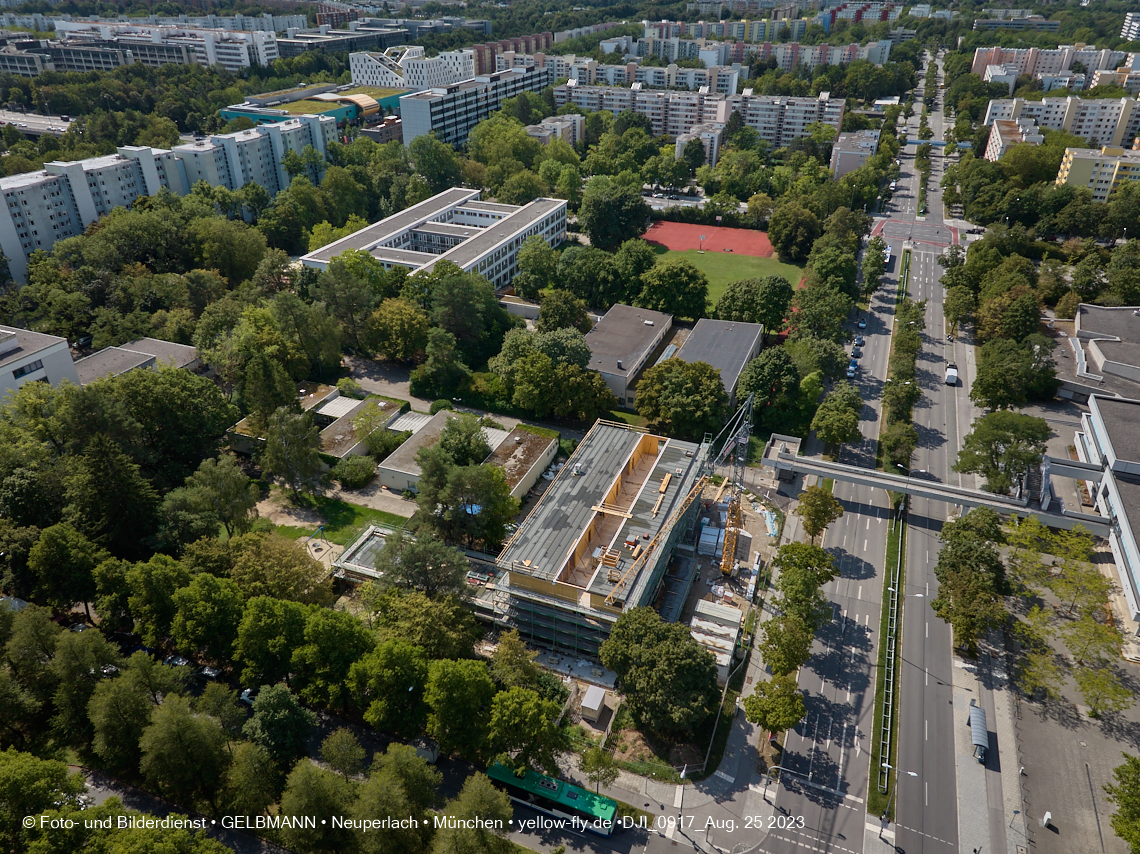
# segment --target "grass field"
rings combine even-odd
[[[803,276],[803,269],[798,266],[782,263],[775,258],[765,258],[725,252],[706,252],[702,254],[695,250],[677,251],[654,247],[660,263],[682,257],[704,273],[709,281],[709,303],[714,306],[730,282],[770,275],[782,275],[795,287]]]
[[[348,545],[351,540],[365,525],[372,524],[386,525],[400,529],[407,523],[408,519],[387,512],[323,496],[302,499],[302,504],[316,511],[324,524],[324,535],[330,542],[340,545]],[[286,536],[298,537],[312,535],[317,526],[304,527],[277,525],[274,531]]]

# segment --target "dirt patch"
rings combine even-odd
[[[692,744],[682,744],[674,747],[670,750],[669,757],[670,764],[675,765],[698,765],[703,761],[705,753]]]
[[[660,752],[655,750],[647,738],[635,729],[624,729],[619,732],[618,747],[615,751],[614,758],[621,761],[655,763],[662,763]],[[690,765],[699,765],[704,759],[704,751],[693,744],[680,744],[668,749],[668,764],[675,766]]]
[[[275,525],[281,525],[297,527],[319,526],[323,521],[318,513],[314,509],[294,507],[288,503],[286,499],[275,495],[269,498],[261,500],[256,507],[259,516],[268,520]]]

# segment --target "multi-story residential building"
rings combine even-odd
[[[368,26],[359,22],[353,22],[351,30],[335,30],[326,26],[313,30],[299,30],[290,28],[285,36],[277,40],[281,57],[288,58],[299,56],[310,50],[326,53],[382,50],[405,43],[410,37],[406,28],[391,28],[380,26]]]
[[[1019,76],[1018,69],[1013,64],[1008,65],[990,65],[986,66],[982,75],[983,81],[987,83],[998,84],[1007,86],[1007,94],[1013,94],[1016,83]]]
[[[1039,127],[1063,130],[1084,138],[1093,146],[1118,146],[1126,144],[1140,135],[1140,102],[1133,98],[1109,99],[1086,99],[1071,96],[1058,98],[1045,98],[1040,101],[1027,101],[1021,98],[990,100],[983,123],[990,125],[999,120],[1033,119]]]
[[[854,23],[864,23],[868,25],[883,21],[896,21],[900,16],[904,7],[890,3],[870,2],[852,2],[843,4],[822,11],[811,21],[823,27],[828,34],[837,20],[845,20]]]
[[[554,45],[554,35],[549,32],[535,34],[475,45],[470,49],[474,52],[476,75],[483,75],[493,72],[496,67],[495,59],[498,54],[509,52],[530,54],[540,52],[548,52]]]
[[[29,382],[42,381],[54,386],[66,380],[78,385],[79,379],[66,339],[56,336],[8,326],[0,326],[0,400]]]
[[[756,48],[756,57],[761,60],[775,59],[777,66],[783,70],[791,71],[801,66],[812,68],[823,65],[840,65],[863,59],[878,65],[884,64],[889,58],[892,42],[888,39],[863,45],[853,44],[842,46],[819,45],[809,46],[794,42],[774,44],[766,42]]]
[[[163,187],[178,195],[186,195],[198,180],[235,190],[253,181],[273,195],[290,183],[282,164],[286,151],[301,152],[307,144],[325,154],[328,143],[336,139],[335,121],[327,117],[300,116],[293,119],[232,134],[215,136],[167,151],[143,146],[122,146],[116,154],[79,161],[49,163],[40,171],[0,178],[0,193],[5,201],[0,216],[0,249],[8,259],[13,280],[24,281],[29,255],[38,249],[49,251],[56,241],[79,234],[115,207],[130,205],[140,197],[154,195]]]
[[[0,73],[5,73],[23,77],[35,77],[46,71],[56,70],[52,58],[47,51],[37,51],[21,50],[12,45],[7,45],[0,49]]]
[[[1135,41],[1140,40],[1140,12],[1129,12],[1125,14],[1125,19],[1120,34],[1120,38],[1130,41]]]
[[[524,206],[507,205],[480,201],[480,190],[452,188],[302,257],[303,265],[326,270],[332,259],[349,249],[366,251],[388,268],[398,266],[410,268],[412,272],[430,272],[439,261],[450,261],[465,271],[481,274],[496,287],[509,283],[517,272],[517,254],[524,241],[535,234],[551,245],[558,245],[566,236],[566,201],[554,199],[538,199]]]
[[[647,91],[635,83],[630,88],[578,86],[569,83],[554,88],[556,108],[570,102],[590,111],[605,110],[617,115],[628,109],[648,117],[654,135],[670,135],[675,137],[692,130],[695,125],[713,122],[725,123],[733,111],[740,111],[746,125],[755,128],[761,137],[776,147],[784,147],[797,138],[808,135],[807,127],[815,122],[838,128],[842,125],[844,99],[831,99],[829,93],[823,93],[817,98],[797,98],[777,96],[756,96],[749,88],[740,94],[728,96],[717,93],[665,91]]]
[[[1102,70],[1094,73],[1091,80],[1091,87],[1106,85],[1114,85],[1122,88],[1134,97],[1140,94],[1140,62],[1137,62],[1134,67],[1122,67],[1115,70]]]
[[[999,160],[1012,145],[1021,144],[1039,145],[1045,138],[1039,133],[1036,125],[1032,119],[1021,118],[1016,120],[996,120],[993,124],[983,159],[995,162]]]
[[[1101,50],[1080,43],[1073,45],[1065,45],[1055,49],[990,47],[976,49],[971,69],[972,73],[982,75],[990,65],[1011,66],[1017,74],[1040,79],[1044,76],[1057,75],[1070,71],[1074,63],[1080,63],[1089,74],[1106,69],[1114,69],[1131,58],[1125,52],[1106,49]]]
[[[975,19],[973,29],[978,30],[1000,29],[1011,30],[1039,30],[1047,32],[1058,32],[1060,27],[1060,20],[1049,20],[1041,16],[1032,15],[1024,17],[1006,18]]]
[[[0,26],[24,28],[36,32],[49,32],[55,30],[57,22],[100,24],[130,24],[160,27],[186,27],[209,30],[282,32],[291,27],[303,28],[307,25],[306,15],[274,15],[267,13],[257,16],[236,15],[230,16],[207,15],[201,16],[125,16],[104,17],[96,15],[79,18],[68,15],[16,14],[3,12],[0,16]]]
[[[859,131],[839,134],[833,146],[830,166],[833,177],[837,180],[862,166],[876,154],[881,132],[877,130],[865,129]]]
[[[360,52],[349,55],[353,84],[416,91],[448,85],[475,77],[474,51],[462,50],[443,52],[434,57],[426,57],[423,47],[413,46],[398,46],[379,53]]]
[[[680,159],[685,148],[692,140],[698,140],[704,149],[706,165],[715,167],[719,158],[720,149],[723,141],[724,123],[702,123],[693,125],[688,131],[677,136],[675,146],[675,158]]]
[[[564,115],[549,117],[534,125],[527,126],[525,130],[528,135],[537,139],[545,145],[555,138],[560,139],[572,146],[576,146],[585,140],[585,118],[580,114],[572,113]]]
[[[1089,188],[1092,192],[1094,201],[1106,202],[1113,190],[1124,183],[1140,180],[1140,150],[1127,150],[1116,147],[1103,147],[1099,150],[1066,148],[1055,184]]]
[[[399,99],[404,141],[406,145],[418,136],[431,133],[444,142],[455,145],[464,144],[470,131],[476,124],[497,111],[504,100],[526,91],[540,91],[554,81],[550,69],[534,66],[490,73],[448,86],[435,88],[403,96]]]
[[[253,66],[267,66],[280,57],[277,39],[273,32],[255,31],[202,30],[184,27],[160,27],[61,20],[56,23],[56,32],[70,43],[88,41],[104,47],[113,46],[132,51],[137,46],[170,45],[187,47],[193,63],[206,66],[221,65],[232,72]],[[156,64],[140,53],[134,60],[148,64]],[[157,64],[169,64],[170,59]]]

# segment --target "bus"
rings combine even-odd
[[[610,836],[614,831],[617,809],[617,801],[572,784],[528,770],[524,777],[518,777],[512,769],[497,763],[487,769],[487,775],[497,787],[506,792],[513,801],[555,817],[577,822],[571,829],[585,829],[604,836]]]

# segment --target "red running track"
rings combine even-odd
[[[754,230],[662,221],[655,221],[643,238],[648,242],[675,251],[682,251],[702,248],[699,236],[704,235],[703,248],[707,251],[721,252],[728,248],[735,253],[758,257],[773,257],[774,251],[766,233]]]

